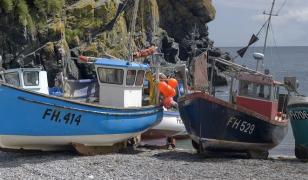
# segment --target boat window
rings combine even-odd
[[[26,86],[38,86],[39,84],[39,72],[35,71],[25,71],[23,72],[24,84]]]
[[[122,85],[123,84],[123,80],[124,70],[120,69],[106,68],[100,68],[102,67],[98,68],[98,75],[101,83],[105,83],[114,84]]]
[[[144,79],[145,71],[141,70],[139,70],[137,74],[136,82],[135,85],[138,86],[142,86],[144,81]]]
[[[270,100],[271,98],[271,86],[262,84],[253,83],[246,81],[241,81],[240,84],[239,95],[242,96],[252,97],[254,98],[265,99]]]
[[[6,83],[19,87],[20,86],[20,82],[19,75],[17,72],[13,72],[11,73],[5,73],[4,76]]]
[[[128,70],[127,72],[126,81],[126,85],[132,86],[133,85],[134,85],[136,77],[136,70]]]

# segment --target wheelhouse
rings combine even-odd
[[[100,88],[99,93],[99,101],[101,105],[125,108],[130,107],[142,107],[142,100],[143,84],[146,71],[149,67],[146,65],[138,64],[131,62],[126,61],[117,59],[100,58],[95,60],[95,67],[99,83]]]
[[[48,89],[47,72],[43,71],[39,68],[16,68],[18,69],[13,69],[2,71],[0,73],[0,80],[1,80],[8,84],[25,89],[41,93],[48,94]]]
[[[258,74],[260,75],[246,73],[242,73],[237,76],[238,84],[238,91],[236,99],[236,104],[238,105],[254,111],[271,119],[275,118],[278,112],[279,87],[283,85],[278,82],[274,81],[272,77],[264,74]]]

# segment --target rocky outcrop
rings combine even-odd
[[[88,78],[92,76],[92,68],[82,64],[71,58],[80,54],[88,56],[96,56],[110,55],[122,58],[127,58],[129,53],[128,47],[130,26],[132,21],[134,0],[51,0],[47,1],[43,0],[0,0],[0,53],[3,58],[3,67],[7,68],[39,66],[43,66],[48,72],[49,85],[54,86],[54,80],[59,72],[63,72],[63,65],[65,61],[68,65],[68,76],[72,79]],[[189,60],[194,56],[203,51],[212,48],[213,42],[208,39],[207,23],[215,18],[215,10],[210,0],[140,0],[135,33],[133,37],[134,41],[132,45],[134,50],[142,49],[153,44],[157,45],[161,52],[165,54],[165,58],[168,62],[175,63],[179,60]]]

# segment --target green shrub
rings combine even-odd
[[[39,12],[45,16],[47,16],[49,14],[55,15],[56,14],[61,14],[61,12],[65,2],[65,0],[34,0],[34,2],[33,2],[35,6],[38,10]]]
[[[28,19],[32,17],[29,16],[29,12],[27,2],[26,4],[25,0],[15,0],[16,8],[16,10],[15,10],[18,15],[19,22],[23,25],[26,26],[29,24]]]
[[[0,4],[1,8],[2,9],[6,12],[9,12],[13,10],[13,5],[14,7],[13,2],[13,0],[0,0]]]

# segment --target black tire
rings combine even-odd
[[[267,159],[269,155],[269,152],[266,150],[252,150],[248,151],[247,155],[249,159]]]

